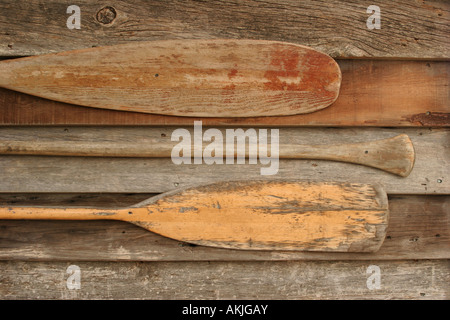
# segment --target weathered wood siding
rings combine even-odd
[[[174,165],[170,159],[26,156],[0,155],[0,206],[45,206],[126,207],[155,195],[184,186],[222,180],[279,179],[380,183],[388,192],[390,215],[386,238],[379,251],[371,254],[273,251],[244,251],[195,246],[165,238],[125,222],[103,221],[58,221],[0,220],[0,299],[419,299],[450,299],[450,179],[449,175],[450,143],[449,129],[450,5],[449,1],[376,1],[381,11],[381,29],[367,29],[369,3],[361,1],[273,1],[147,1],[141,0],[99,2],[83,0],[74,3],[81,8],[81,29],[67,29],[68,3],[60,0],[43,1],[5,0],[0,2],[0,59],[4,59],[138,41],[173,39],[249,39],[285,41],[308,46],[326,53],[336,59],[342,71],[342,84],[339,98],[328,108],[310,114],[287,117],[227,118],[187,118],[89,108],[42,99],[0,88],[0,139],[78,141],[121,143],[169,143],[173,129],[192,126],[194,120],[201,120],[204,127],[280,129],[280,142],[298,144],[327,144],[366,141],[392,137],[403,132],[411,138],[416,152],[415,165],[409,177],[401,177],[376,169],[353,164],[319,160],[281,160],[278,173],[273,176],[260,176],[261,165]],[[67,286],[69,265],[79,266],[81,273],[81,289],[71,289]],[[380,268],[380,287],[370,287],[370,265]]]

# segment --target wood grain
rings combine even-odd
[[[335,101],[338,95],[341,82],[341,72],[335,61],[327,55],[307,47],[284,42],[255,40],[229,40],[192,40],[188,42],[180,40],[151,41],[77,50],[4,61],[0,61],[0,86],[52,100],[98,108],[158,114],[197,117],[234,117],[279,116],[308,113],[325,108]]]
[[[380,249],[374,253],[363,253],[288,251],[263,251],[235,250],[192,245],[167,238],[145,230],[130,223],[118,221],[62,221],[40,220],[0,220],[1,239],[0,260],[67,261],[71,260],[84,261],[247,261],[274,260],[371,260],[450,259],[450,253],[447,249],[450,239],[449,196],[389,196],[390,215],[387,235]],[[55,206],[111,208],[128,206],[152,196],[151,194],[0,194],[0,205],[5,206]]]
[[[128,1],[114,0],[102,3],[85,0],[69,3],[58,0],[43,1],[5,0],[0,2],[0,57],[18,57],[114,44],[167,39],[252,39],[286,41],[315,48],[337,59],[343,75],[340,96],[329,108],[309,114],[285,117],[235,119],[231,118],[189,118],[97,109],[51,101],[0,88],[0,124],[5,126],[28,125],[64,125],[45,134],[33,127],[15,128],[51,140],[67,134],[74,140],[94,137],[87,128],[77,128],[73,125],[189,126],[196,120],[202,120],[204,126],[267,127],[321,126],[324,134],[309,136],[310,128],[291,140],[297,143],[333,143],[363,139],[388,138],[404,132],[412,138],[417,154],[416,166],[408,178],[395,177],[377,170],[344,163],[308,160],[296,161],[282,160],[276,179],[293,178],[382,183],[389,193],[390,220],[385,241],[377,253],[271,252],[223,249],[190,245],[163,237],[126,222],[114,221],[94,221],[0,220],[0,293],[1,299],[299,299],[449,299],[449,189],[449,133],[435,127],[449,127],[449,10],[449,1],[379,1],[375,3],[356,1],[235,0],[231,1]],[[73,159],[69,157],[27,157],[1,156],[0,161],[0,203],[12,205],[35,205],[116,207],[131,205],[159,193],[191,184],[233,178],[261,178],[259,165],[209,166],[204,165],[174,166],[171,162],[128,159]],[[81,9],[81,30],[69,30],[66,26],[68,4],[78,4]],[[74,264],[81,268],[81,290],[67,290],[67,267]],[[377,4],[381,10],[381,29],[367,30],[368,4]],[[371,264],[381,268],[381,289],[367,289],[367,269]],[[110,132],[100,131],[105,140],[117,141],[121,131],[115,126]],[[120,141],[131,142],[143,135],[131,133]],[[169,139],[173,128],[168,127],[158,133]],[[424,127],[388,129],[381,127]],[[344,130],[330,127],[348,127]],[[20,137],[9,132],[7,136]]]
[[[46,1],[44,6],[39,0],[7,0],[0,3],[0,55],[7,56],[33,55],[121,43],[147,40],[200,38],[205,39],[230,38],[275,40],[292,42],[313,47],[336,58],[353,57],[448,59],[450,55],[449,37],[449,2],[437,0],[422,2],[380,0],[376,3],[381,9],[381,29],[369,30],[365,24],[371,14],[367,12],[368,3],[357,1],[303,1],[289,0],[251,1],[237,0],[224,2],[210,1],[154,1],[150,3],[140,0],[134,2],[114,0],[101,4],[86,0],[79,0],[77,4],[81,10],[81,29],[67,29],[66,22],[70,15],[66,13],[69,3],[59,0]],[[110,10],[104,7],[112,7],[114,11]]]
[[[414,148],[410,139],[407,135],[401,134],[391,138],[365,142],[330,145],[312,145],[280,144],[276,141],[277,154],[280,159],[307,159],[345,162],[372,167],[404,177],[408,176],[413,168],[415,160]],[[172,142],[160,144],[147,141],[141,141],[126,144],[93,140],[87,141],[70,141],[53,139],[52,141],[40,140],[33,136],[33,140],[26,141],[14,140],[8,140],[0,137],[0,155],[35,155],[58,156],[107,157],[163,158],[170,158],[173,154],[173,149],[177,144]],[[242,151],[231,142],[226,141],[214,149],[216,153],[220,152],[222,158],[237,157],[244,157],[248,160],[259,156],[258,142],[259,141],[249,141],[249,145]],[[203,156],[207,150],[208,146],[197,146],[192,138],[189,144],[191,159],[199,151]],[[275,143],[267,143],[267,149],[272,150]]]
[[[382,187],[364,184],[324,183],[285,181],[242,181],[240,182],[222,182],[177,190],[151,198],[127,208],[107,209],[103,208],[45,207],[0,207],[0,219],[103,220],[117,220],[130,222],[148,230],[167,237],[192,244],[225,248],[252,250],[276,250],[348,252],[374,252],[378,250],[385,238],[389,213],[386,193]]]
[[[312,299],[404,299],[408,300],[433,299],[445,300],[449,298],[450,265],[448,260],[434,261],[370,261],[360,262],[350,261],[332,262],[322,261],[298,262],[294,261],[272,262],[140,262],[79,262],[71,259],[70,262],[22,262],[18,261],[0,262],[1,273],[0,292],[3,299],[147,299],[167,300],[178,299],[247,300],[270,300],[275,298],[283,300]],[[67,270],[72,264],[80,268],[80,290],[71,290],[67,288],[67,281],[71,272]],[[370,278],[373,273],[371,265],[380,268],[380,285],[378,290],[371,285],[375,282]],[[181,310],[175,310],[174,315],[181,314]]]
[[[449,133],[448,129],[413,129],[349,128],[345,129],[327,128],[279,128],[279,143],[292,145],[313,144],[318,145],[325,144],[330,145],[350,142],[354,143],[389,138],[405,133],[412,141],[416,155],[414,167],[408,177],[401,177],[373,168],[348,163],[320,160],[305,160],[283,159],[279,160],[278,169],[276,163],[264,164],[257,159],[256,164],[245,163],[223,164],[174,164],[171,159],[155,158],[59,157],[37,156],[0,156],[0,192],[74,192],[87,193],[92,192],[159,193],[194,184],[201,184],[223,180],[290,179],[345,182],[378,183],[384,185],[388,194],[449,194],[450,186],[448,176]],[[159,144],[170,143],[172,133],[177,127],[3,127],[0,131],[0,136],[7,140],[32,141],[38,138],[42,141],[53,141],[53,139],[70,142],[89,141],[101,143],[124,145],[138,141],[143,144]],[[273,175],[261,175],[261,169],[272,167]],[[192,128],[184,127],[193,134]]]
[[[66,104],[36,97],[0,88],[0,124],[9,125],[114,125],[192,125],[194,120],[202,120],[204,125],[216,126],[221,125],[237,126],[241,125],[298,126],[310,125],[319,126],[433,126],[450,127],[449,91],[450,63],[431,61],[389,61],[367,60],[337,60],[342,72],[342,83],[339,97],[331,106],[313,113],[286,117],[226,118],[193,118],[166,116],[90,108]]]

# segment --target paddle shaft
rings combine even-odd
[[[373,167],[402,176],[408,176],[414,164],[414,149],[408,135],[401,134],[395,137],[386,139],[359,143],[330,145],[306,145],[280,144],[278,150],[280,159],[306,159],[339,161],[353,163]],[[69,156],[127,157],[171,157],[174,145],[165,143],[127,143],[80,141],[16,141],[0,140],[0,154],[26,155]],[[240,156],[234,145],[224,146],[223,157],[231,152],[235,156]],[[258,156],[258,148],[247,147],[244,154],[248,158]],[[267,150],[271,150],[272,146],[268,145]],[[194,150],[191,155],[197,154]]]
[[[32,220],[122,220],[127,221],[126,217],[130,211],[126,209],[104,209],[88,208],[74,207],[70,208],[50,207],[0,207],[0,219],[12,219],[17,220],[21,219]]]

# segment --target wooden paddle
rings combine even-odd
[[[409,137],[405,133],[391,138],[373,141],[357,143],[332,145],[303,145],[279,144],[279,159],[305,159],[328,160],[354,163],[380,169],[404,177],[409,175],[414,165],[415,159],[414,147]],[[8,140],[0,140],[0,154],[27,155],[72,156],[128,157],[170,157],[175,143],[157,143],[146,141],[140,141],[123,143],[111,142],[52,140],[30,140],[26,141]],[[246,156],[258,156],[248,152],[250,148],[246,148]],[[235,147],[231,146],[236,153]],[[227,154],[225,149],[223,155]]]
[[[386,193],[381,187],[365,184],[319,182],[268,181],[234,181],[187,188],[161,194],[128,208],[108,209],[73,207],[62,208],[42,207],[0,207],[0,219],[52,219],[75,220],[95,220],[102,219],[126,221],[167,237],[193,244],[226,248],[257,250],[291,250],[353,252],[373,252],[379,249],[385,237],[388,220],[388,205]]]
[[[44,98],[91,107],[170,115],[209,117],[237,117],[278,116],[307,113],[324,108],[334,102],[338,96],[341,80],[341,73],[338,65],[332,58],[325,54],[304,46],[274,41],[248,40],[167,40],[161,41],[141,42],[95,48],[0,61],[0,86]]]

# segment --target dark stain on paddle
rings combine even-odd
[[[198,208],[194,207],[180,207],[179,212],[182,213],[192,211],[198,211]]]
[[[94,215],[99,216],[111,216],[116,214],[116,212],[97,212],[95,213],[94,214]]]

